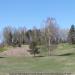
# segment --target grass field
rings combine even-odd
[[[1,47],[0,50],[0,52],[6,51],[8,48],[9,47]]]
[[[75,72],[75,45],[69,45],[69,44],[60,44],[57,49],[54,51],[54,56],[43,56],[43,57],[0,57],[0,72],[3,72],[4,73],[5,72],[6,73],[6,72]],[[42,55],[45,54],[46,55],[48,53],[45,50],[47,50],[45,48],[41,48],[41,52],[43,51],[43,53],[41,53]],[[47,53],[45,54],[45,52]],[[44,50],[44,51],[43,50]]]

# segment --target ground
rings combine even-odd
[[[4,57],[9,56],[31,56],[31,54],[27,51],[29,50],[29,46],[27,45],[24,46],[24,45],[21,47],[13,47],[7,48],[9,49],[0,53],[0,56],[6,56]]]
[[[63,44],[58,45],[58,48],[54,51],[54,55],[52,56],[48,56],[46,55],[47,53],[45,50],[47,49],[43,48],[40,49],[42,53],[39,53],[43,56],[41,57],[35,57],[31,56],[25,57],[26,56],[18,57],[13,56],[7,57],[1,57],[0,60],[0,71],[1,73],[16,72],[75,72],[75,45]],[[7,51],[9,51],[8,49]],[[46,52],[46,54],[44,53]]]

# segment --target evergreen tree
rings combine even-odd
[[[34,54],[35,57],[35,54],[39,54],[41,52],[38,51],[37,44],[36,42],[32,41],[30,44],[29,48],[31,49],[31,54]]]
[[[75,44],[75,26],[73,25],[72,25],[69,31],[68,40],[69,43],[74,44]]]

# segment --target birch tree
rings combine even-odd
[[[56,21],[54,18],[47,18],[46,22],[45,20],[44,34],[45,38],[44,36],[46,44],[46,45],[48,49],[48,55],[51,56],[53,51],[56,46],[58,42],[58,29]]]

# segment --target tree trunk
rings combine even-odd
[[[48,55],[51,56],[51,48],[50,37],[49,39],[48,43],[49,41],[48,48]]]

